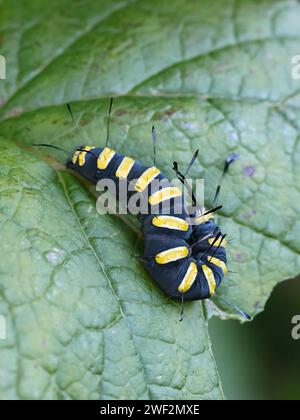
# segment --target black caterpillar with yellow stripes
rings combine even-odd
[[[198,211],[191,216],[186,209],[184,197],[181,190],[173,185],[160,171],[156,166],[148,167],[130,157],[126,157],[107,146],[109,134],[109,119],[108,124],[106,147],[100,148],[85,146],[79,147],[67,161],[67,168],[76,172],[94,184],[105,179],[112,180],[116,186],[122,181],[133,185],[132,191],[128,191],[127,196],[128,202],[133,194],[139,194],[147,203],[147,213],[140,212],[138,216],[141,223],[141,230],[145,242],[143,262],[147,271],[168,296],[182,301],[217,298],[234,308],[243,316],[250,320],[250,316],[215,293],[227,271],[226,241],[214,219],[214,213],[218,208],[208,211],[198,208]],[[237,158],[233,155],[225,161],[224,175],[233,161]],[[180,181],[185,185],[185,177],[179,171],[176,162],[174,168]],[[41,146],[48,146],[60,149],[60,147],[42,144]],[[74,122],[73,114],[69,105],[69,111]],[[219,184],[216,195],[217,197],[221,189]],[[111,99],[109,115],[113,104]],[[117,187],[116,192],[118,200],[119,189]],[[160,180],[157,189],[154,185]],[[181,206],[178,214],[178,202]],[[167,215],[164,208],[168,208]]]
[[[156,206],[168,200],[170,211],[169,215],[161,214],[153,214],[152,210],[148,215],[139,214],[142,224],[142,233],[145,241],[144,260],[146,269],[168,296],[180,299],[184,293],[184,300],[192,300],[207,299],[214,295],[216,290],[227,271],[225,246],[226,242],[214,220],[212,214],[199,216],[196,220],[196,225],[192,226],[188,223],[189,215],[183,211],[179,216],[175,210],[175,199],[182,196],[181,190],[173,186],[156,166],[148,167],[139,162],[124,156],[107,147],[103,148],[95,148],[87,146],[81,146],[67,163],[67,167],[75,171],[96,185],[100,179],[110,179],[117,183],[122,178],[135,183],[135,189],[132,194],[151,191],[149,198],[150,207]],[[164,187],[154,192],[151,183],[155,180],[163,181]]]

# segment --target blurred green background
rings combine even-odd
[[[300,290],[300,277],[279,284],[274,290],[264,312],[258,316],[252,323],[242,325],[236,321],[224,321],[214,318],[210,321],[210,331],[213,343],[213,347],[222,379],[225,393],[228,399],[242,399],[249,400],[253,399],[288,400],[300,400],[300,340],[296,341],[292,339],[291,333],[293,326],[291,322],[294,315],[300,314],[299,302]]]

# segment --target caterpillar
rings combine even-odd
[[[97,147],[84,145],[77,148],[69,157],[66,164],[67,168],[79,174],[94,184],[104,179],[108,179],[117,184],[122,180],[129,184],[133,184],[134,188],[129,194],[128,199],[134,194],[138,194],[146,199],[148,212],[137,214],[141,224],[141,231],[144,241],[144,253],[142,259],[146,270],[168,297],[182,301],[180,320],[183,320],[183,301],[189,301],[211,299],[217,299],[235,309],[241,315],[247,319],[252,319],[249,315],[216,293],[218,288],[227,272],[226,240],[215,220],[214,213],[222,207],[220,206],[208,211],[203,208],[198,207],[198,211],[191,215],[186,208],[184,195],[181,189],[173,185],[155,164],[156,158],[156,132],[154,126],[152,130],[154,157],[154,166],[147,166],[132,158],[121,154],[108,146],[109,136],[109,123],[113,100],[111,99],[109,109],[106,144],[102,147]],[[185,174],[179,171],[178,165],[175,161],[173,168],[179,180],[188,190],[195,205],[196,200],[191,189],[186,181],[186,175],[198,156],[198,150],[194,155]],[[238,157],[234,154],[227,159],[224,167],[223,176],[227,173],[230,166]],[[221,189],[220,182],[216,192],[214,203],[216,203]],[[57,146],[42,144],[34,146],[53,147],[60,150],[66,151]],[[68,105],[69,114],[76,125],[70,105]],[[182,205],[178,213],[178,202]],[[166,214],[164,208],[169,209]],[[155,187],[155,181],[159,186]],[[119,192],[117,188],[117,198]]]

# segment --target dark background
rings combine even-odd
[[[284,282],[275,288],[266,306],[265,312],[261,314],[251,323],[242,325],[237,321],[222,321],[214,318],[210,322],[210,330],[213,342],[213,349],[216,357],[224,388],[225,394],[228,399],[281,399],[288,400],[295,399],[300,400],[300,340],[296,341],[292,339],[291,333],[293,326],[291,322],[293,317],[300,314],[299,300],[300,292],[300,276],[298,278]]]

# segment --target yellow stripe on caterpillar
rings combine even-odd
[[[213,272],[208,266],[204,265],[202,265],[202,269],[207,281],[209,288],[210,295],[214,295],[215,293],[216,287],[216,283],[215,278]]]
[[[222,269],[224,275],[226,275],[228,271],[228,269],[226,263],[219,259],[211,256],[208,256],[207,259],[209,262],[213,264]]]
[[[135,162],[132,158],[126,157],[124,157],[116,172],[116,177],[124,179],[128,179],[127,178]]]
[[[155,259],[158,264],[168,264],[168,263],[176,261],[180,259],[186,258],[189,254],[189,249],[185,246],[181,246],[183,247],[178,247],[166,250],[156,255]]]
[[[182,293],[184,293],[188,291],[192,286],[196,278],[198,273],[198,269],[196,264],[195,262],[191,262],[185,275],[183,279],[178,288],[178,291]]]
[[[160,174],[160,170],[155,167],[150,167],[140,176],[135,185],[135,190],[138,192],[143,192],[154,179]]]
[[[116,152],[113,150],[109,148],[105,147],[101,153],[100,154],[97,160],[97,168],[101,170],[105,170],[108,166],[110,162],[114,156]]]
[[[214,219],[214,217],[213,213],[210,213],[206,215],[205,214],[198,216],[195,220],[196,223],[198,224],[202,224],[207,222],[213,219]]]
[[[85,151],[90,151],[91,150],[95,148],[90,146],[85,146],[82,151],[76,150],[72,158],[72,161],[74,165],[78,162],[79,166],[84,166],[85,162],[86,154],[87,154]]]
[[[73,156],[72,159],[73,164],[75,165],[77,162],[80,152],[78,151],[76,151]]]
[[[220,247],[218,246],[225,247],[227,246],[227,240],[222,238],[221,236],[217,241],[216,238],[209,238],[208,240],[209,244],[214,246],[215,247]]]
[[[189,223],[184,220],[183,219],[171,216],[155,216],[152,220],[152,224],[157,227],[166,228],[174,230],[184,231],[188,231],[189,227]]]
[[[180,189],[175,187],[167,187],[157,191],[149,197],[149,202],[152,206],[157,205],[163,202],[163,201],[170,200],[170,199],[182,196],[182,193]]]

